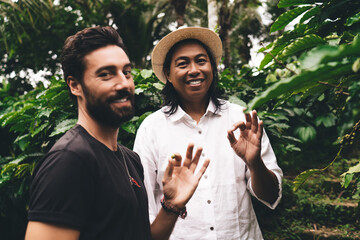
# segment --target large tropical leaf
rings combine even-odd
[[[316,85],[318,81],[322,81],[341,76],[352,72],[352,63],[343,64],[339,63],[340,64],[326,65],[313,71],[305,71],[298,75],[289,78],[283,79],[278,82],[274,84],[265,91],[253,99],[248,105],[250,109],[255,109],[259,106],[270,100],[278,97],[286,93],[291,93],[296,90],[303,88],[310,87]]]
[[[294,9],[288,11],[280,15],[272,25],[270,31],[271,32],[273,32],[278,31],[284,28],[291,22],[297,18],[300,15],[306,11],[312,8],[311,6],[305,6],[303,7],[298,7]]]
[[[274,59],[274,57],[276,57],[279,52],[283,50],[283,48],[287,45],[281,45],[276,47],[266,54],[264,58],[261,62],[259,68],[259,70],[263,69],[264,67]]]
[[[303,50],[312,48],[320,44],[326,43],[326,41],[322,38],[314,34],[310,34],[303,37],[301,37],[297,39],[289,45],[285,47],[279,56],[280,59],[283,59],[296,53],[303,51]]]
[[[280,0],[277,7],[282,8],[293,6],[309,4],[313,4],[319,2],[326,2],[326,0]]]

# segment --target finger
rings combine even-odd
[[[203,147],[198,147],[196,151],[193,159],[190,165],[189,169],[193,172],[194,172],[196,168],[198,163],[203,149],[201,148]]]
[[[233,133],[233,131],[229,130],[228,130],[227,134],[228,133],[227,137],[229,141],[231,146],[233,146],[236,142],[237,141]]]
[[[188,148],[187,146],[186,157],[184,161],[183,166],[188,167],[189,167],[192,159],[192,156],[194,145],[193,143],[189,143]]]
[[[169,159],[168,164],[166,168],[164,173],[163,182],[165,182],[165,183],[169,181],[172,177],[174,167],[173,162],[173,160],[171,159]]]
[[[210,159],[206,159],[204,162],[204,163],[196,175],[197,182],[198,181],[200,181],[201,177],[202,177],[206,170],[209,165],[210,161]]]
[[[259,128],[257,134],[257,138],[260,139],[262,138],[263,130],[263,122],[262,119],[259,123]]]
[[[173,161],[172,162],[175,168],[176,167],[180,167],[181,165],[182,158],[180,154],[178,153],[174,153],[171,157],[172,160],[175,160]]]
[[[250,113],[245,113],[246,125],[246,129],[249,129],[250,131],[251,127],[252,122]]]
[[[252,112],[252,123],[251,130],[256,133],[257,133],[258,129],[258,119],[256,110],[255,110],[253,111]]]
[[[237,122],[234,124],[233,125],[231,128],[232,129],[228,129],[231,131],[235,131],[238,127],[241,131],[244,131],[246,127],[244,122],[242,121],[238,121],[240,122]]]

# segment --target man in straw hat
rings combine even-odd
[[[134,83],[131,74],[131,64],[125,51],[124,45],[116,30],[110,27],[92,27],[80,31],[66,40],[62,53],[62,66],[65,79],[72,97],[76,99],[78,108],[78,123],[61,137],[39,164],[34,171],[31,184],[31,195],[28,216],[29,220],[25,240],[73,240],[77,239],[96,240],[109,240],[120,239],[129,240],[168,239],[178,216],[186,217],[185,205],[195,190],[209,163],[205,161],[201,168],[194,174],[201,152],[199,147],[193,157],[193,144],[187,148],[185,160],[181,166],[181,155],[176,153],[168,160],[162,184],[166,198],[163,202],[164,207],[150,227],[148,212],[148,202],[143,180],[143,169],[138,155],[117,142],[119,126],[133,116]]]
[[[218,78],[217,67],[222,55],[222,42],[215,32],[206,28],[192,27],[179,29],[165,36],[155,47],[152,54],[152,65],[154,73],[165,85],[162,91],[163,99],[163,107],[146,118],[138,130],[135,142],[134,149],[140,156],[144,167],[145,181],[149,202],[150,221],[153,221],[161,207],[161,202],[164,198],[161,180],[165,171],[168,157],[175,151],[181,153],[186,151],[185,146],[190,142],[203,149],[199,163],[206,158],[210,158],[212,162],[192,198],[187,204],[188,215],[186,219],[177,222],[170,239],[184,239],[188,240],[211,239],[263,239],[251,202],[251,194],[273,210],[281,199],[281,185],[282,173],[263,127],[263,122],[258,120],[256,110],[245,114],[243,108],[219,98],[217,87]]]

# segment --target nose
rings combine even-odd
[[[121,71],[119,71],[119,72],[116,79],[116,83],[115,87],[117,91],[119,90],[128,89],[132,89],[134,88],[134,84],[132,76],[127,78],[125,74]]]
[[[197,76],[199,73],[200,72],[198,67],[196,63],[192,62],[190,65],[190,67],[188,73],[189,75],[193,76]]]

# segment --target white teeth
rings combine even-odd
[[[197,85],[201,83],[201,80],[192,80],[188,82],[190,85]]]
[[[114,102],[118,103],[122,103],[127,101],[127,98],[123,98],[121,99],[115,100]]]

